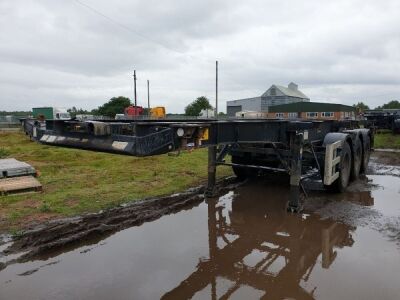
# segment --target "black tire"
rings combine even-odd
[[[325,186],[328,190],[332,192],[339,193],[344,192],[350,181],[350,177],[352,165],[352,158],[350,145],[345,141],[343,144],[340,155],[341,158],[339,164],[339,176],[337,180],[330,185],[329,186]]]
[[[353,181],[359,178],[362,162],[363,148],[362,143],[359,137],[356,137],[353,150],[353,157],[351,170],[351,174],[350,178],[352,182]]]
[[[360,172],[365,174],[367,171],[369,161],[370,157],[371,149],[371,141],[369,136],[367,136],[365,142],[364,142],[362,158],[361,167]]]
[[[249,178],[253,178],[257,177],[258,173],[258,169],[253,169],[241,167],[238,167],[232,166],[232,169],[234,173],[239,180],[244,180]],[[241,164],[245,165],[250,163],[249,159],[245,157],[237,156],[232,156],[232,163]]]

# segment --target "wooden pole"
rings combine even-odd
[[[215,116],[217,119],[218,115],[218,61],[216,61],[216,95],[215,112]]]
[[[137,106],[137,100],[136,85],[136,70],[134,70],[134,76],[133,74],[134,80],[134,104],[136,108]]]
[[[149,80],[147,80],[147,96],[148,100],[147,98],[148,102],[148,114],[150,117],[150,99],[149,84]]]

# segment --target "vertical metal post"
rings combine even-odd
[[[214,191],[216,179],[216,161],[217,147],[215,146],[211,146],[209,147],[208,148],[208,178],[207,193],[210,197],[211,196],[213,195],[215,191]]]
[[[218,61],[216,61],[216,95],[215,112],[215,117],[218,118]]]
[[[136,108],[137,105],[137,100],[136,85],[136,79],[137,81],[136,74],[136,70],[134,70],[134,76],[133,74],[134,80],[134,102]]]
[[[150,99],[149,84],[149,80],[147,80],[147,96],[148,100],[147,98],[148,102],[148,116],[150,116]]]
[[[290,135],[290,150],[291,154],[290,173],[290,191],[288,207],[288,211],[293,212],[299,212],[302,208],[302,204],[300,200],[300,193],[301,195],[300,187],[300,183],[302,172],[302,163],[303,141],[303,133],[291,132]]]

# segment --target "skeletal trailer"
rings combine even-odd
[[[373,142],[373,133],[368,129],[358,128],[358,123],[354,121],[292,121],[261,119],[206,120],[188,119],[186,120],[156,120],[86,121],[76,121],[52,120],[46,121],[46,126],[39,124],[35,125],[33,120],[25,120],[26,132],[34,139],[44,144],[56,145],[138,156],[150,156],[188,148],[208,147],[208,194],[213,195],[216,178],[216,170],[218,165],[229,165],[240,179],[254,177],[263,172],[281,172],[289,175],[290,199],[287,207],[289,211],[299,211],[302,207],[302,197],[305,193],[303,182],[307,179],[319,180],[328,191],[343,192],[351,180],[358,179],[359,174],[366,171]]]
[[[364,113],[365,123],[366,127],[370,128],[374,130],[386,129],[391,130],[393,134],[400,133],[400,114],[396,112],[384,111],[375,110],[371,110]]]

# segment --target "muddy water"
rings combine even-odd
[[[400,299],[400,177],[371,175],[368,182],[360,182],[352,186],[347,193],[338,196],[321,193],[311,193],[305,213],[297,215],[286,214],[284,208],[287,197],[287,185],[267,184],[261,181],[247,184],[216,199],[211,199],[189,210],[185,210],[136,227],[128,228],[104,239],[98,238],[90,245],[78,246],[63,253],[51,253],[28,262],[8,264],[0,273],[0,299],[233,299]],[[4,263],[10,258],[0,256]]]

